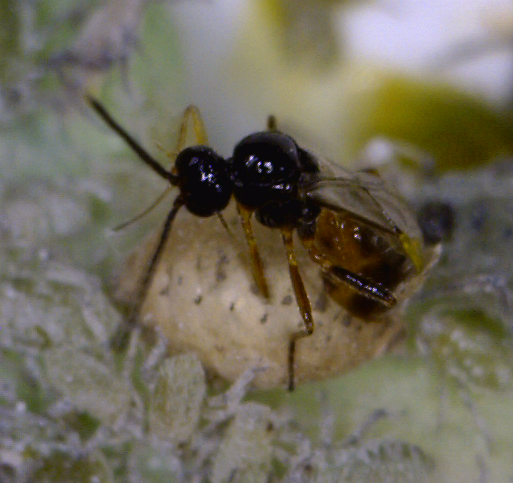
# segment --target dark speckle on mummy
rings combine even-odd
[[[224,254],[223,250],[219,250],[218,253],[219,256],[216,267],[216,280],[217,282],[221,282],[226,279],[227,275],[225,270],[225,266],[229,263],[229,261],[228,257]]]
[[[328,297],[326,291],[323,290],[317,299],[314,304],[314,310],[315,310],[322,313],[326,311],[328,306]]]
[[[177,277],[177,285],[181,285],[183,281],[183,277],[181,275]]]
[[[159,293],[160,296],[168,296],[169,294],[169,289],[170,287],[169,282]]]
[[[293,301],[293,299],[291,295],[287,295],[282,299],[281,304],[287,306],[291,305]]]
[[[268,318],[268,313],[265,313],[261,319],[260,320],[261,323],[263,324],[267,322]]]
[[[342,316],[342,320],[341,321],[343,326],[348,327],[351,325],[351,320],[352,318],[350,314],[348,313],[347,313]]]
[[[201,303],[202,299],[202,295],[198,295],[194,300],[194,302],[197,306],[198,305]]]
[[[236,303],[232,302],[229,307],[229,310],[232,311],[235,309],[235,304]]]

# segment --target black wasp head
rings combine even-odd
[[[299,148],[292,138],[280,132],[266,131],[251,134],[238,143],[234,150],[231,168],[231,177],[234,187],[234,195],[238,202],[250,208],[259,208],[271,201],[286,201],[297,197],[297,186],[301,173]]]
[[[185,149],[179,153],[175,161],[173,173],[177,175],[181,196],[186,207],[192,214],[203,217],[207,217],[223,210],[227,205],[231,197],[233,189],[231,181],[227,171],[227,161],[210,148],[206,146],[194,146]]]

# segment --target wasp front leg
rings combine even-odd
[[[269,299],[270,294],[263,267],[263,264],[259,253],[257,244],[255,240],[251,223],[251,218],[254,211],[238,203],[237,207],[241,220],[246,240],[250,253],[253,276],[260,293],[264,298]]]

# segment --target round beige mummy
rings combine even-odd
[[[253,225],[272,298],[267,300],[257,293],[250,266],[248,251],[233,202],[223,213],[232,234],[227,232],[217,217],[198,218],[182,210],[177,217],[142,310],[141,319],[145,324],[158,325],[168,340],[170,353],[195,352],[208,371],[232,382],[248,369],[258,369],[253,386],[263,389],[286,385],[288,376],[287,365],[289,336],[303,326],[291,285],[285,251],[279,231],[264,227],[255,221]],[[314,334],[298,341],[296,352],[296,383],[319,380],[344,373],[367,361],[385,353],[402,338],[401,305],[378,320],[366,321],[348,315],[344,309],[326,296],[318,265],[311,261],[297,238],[295,244],[299,267],[312,305],[315,328]],[[137,284],[145,270],[160,234],[160,229],[148,237],[142,245],[131,254],[121,272],[116,297],[123,302],[134,301]]]

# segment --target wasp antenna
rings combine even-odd
[[[92,107],[99,115],[130,147],[140,158],[160,176],[165,179],[169,180],[171,184],[176,185],[178,180],[176,175],[174,175],[166,170],[137,143],[112,117],[98,100],[87,94],[86,98]]]
[[[158,197],[158,198],[153,201],[151,205],[135,216],[129,220],[120,224],[113,228],[114,232],[120,231],[138,221],[149,213],[160,204],[160,203],[170,191],[172,189],[169,185]]]

